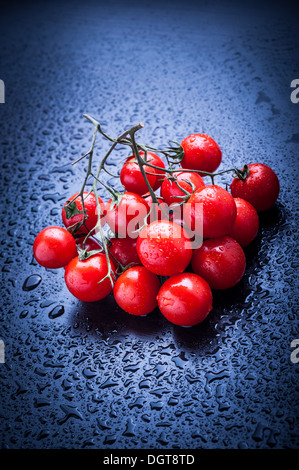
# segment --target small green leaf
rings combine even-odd
[[[100,249],[98,250],[94,250],[88,251],[80,249],[79,256],[79,260],[85,260],[96,254],[101,253],[104,251]]]
[[[244,165],[243,169],[241,170],[235,168],[234,170],[237,178],[241,180],[245,180],[249,175],[249,169],[248,165]]]
[[[69,203],[69,202],[66,204],[64,208],[66,217],[68,219],[70,219],[72,216],[80,214],[83,214],[83,211],[79,211],[79,210],[74,200],[73,202]]]

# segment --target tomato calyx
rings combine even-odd
[[[138,265],[138,263],[132,262],[125,265],[120,262],[114,255],[111,251],[110,249],[112,245],[112,243],[110,239],[107,244],[107,248],[109,253],[109,256],[112,258],[116,265],[115,268],[116,275],[118,276],[120,275],[128,269],[130,268]]]
[[[79,210],[75,202],[75,200],[68,200],[66,203],[65,207],[64,207],[66,218],[69,219],[75,215],[83,214],[84,212],[83,210]]]
[[[170,146],[165,148],[165,153],[167,154],[168,158],[173,160],[177,163],[181,162],[183,160],[184,156],[184,150],[182,146],[179,142],[171,140],[168,142],[176,144],[176,146]]]
[[[183,178],[182,181],[186,182],[191,188],[191,193],[184,188],[176,181],[175,182],[179,189],[185,193],[185,195],[183,196],[171,196],[173,197],[182,199],[181,200],[181,204],[187,201],[190,197],[195,191],[197,189],[195,185],[192,181],[190,181],[187,179]]]
[[[66,201],[66,203],[64,209],[65,215],[67,220],[71,219],[74,216],[78,215],[83,214],[83,217],[81,221],[77,222],[74,224],[67,227],[67,230],[74,236],[75,236],[77,231],[83,226],[85,221],[88,217],[87,213],[83,210],[79,210],[76,203],[77,196],[75,199],[70,200]]]
[[[91,250],[89,251],[85,249],[80,248],[82,247],[77,246],[78,256],[80,261],[83,261],[87,259],[96,254],[104,252],[103,251],[102,249],[95,250]]]
[[[244,165],[243,169],[241,170],[234,168],[234,171],[237,178],[243,181],[249,176],[249,170],[250,172],[248,165]]]

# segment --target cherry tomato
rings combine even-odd
[[[85,250],[87,251],[102,250],[100,243],[90,236],[91,237],[88,237],[85,243]],[[83,246],[84,236],[79,239],[76,240],[77,246],[79,246],[82,250],[83,248]]]
[[[134,238],[138,237],[137,229],[144,225],[144,221],[149,211],[149,207],[147,203],[140,195],[129,192],[125,192],[122,197],[120,202],[117,207],[114,207],[110,198],[106,206],[106,215],[105,217],[106,221],[115,234],[123,238],[129,237]]]
[[[248,202],[243,199],[239,198],[234,198],[236,203],[237,211],[237,215],[232,229],[229,234],[233,238],[243,247],[245,247],[249,245],[257,235],[259,227],[259,218],[257,212],[253,206]]]
[[[180,326],[193,326],[203,321],[212,309],[212,303],[213,301],[211,288],[205,280],[196,274],[192,273],[180,273],[172,276],[166,280],[160,289],[157,298],[160,311],[170,322]]]
[[[169,220],[169,210],[168,206],[161,197],[157,196],[158,203],[155,208],[155,212],[153,208],[149,215],[148,219],[148,223],[152,222],[155,220]],[[153,202],[152,198],[149,192],[143,196],[144,199],[147,203],[150,209],[151,209]]]
[[[274,171],[267,165],[259,163],[248,164],[249,174],[244,181],[238,178],[234,178],[230,186],[233,197],[238,197],[246,200],[259,212],[264,211],[273,206],[277,199],[280,191],[280,186],[278,178]]]
[[[148,269],[156,274],[164,276],[170,276],[179,272],[183,272],[190,262],[192,254],[192,249],[190,240],[185,231],[182,227],[170,221],[162,220],[158,220],[151,223],[142,229],[137,240],[137,251],[142,264]]]
[[[148,192],[148,188],[147,184],[138,164],[135,159],[131,159],[126,161],[121,170],[120,174],[120,178],[121,182],[127,191],[142,195]],[[147,180],[151,187],[154,187],[157,179],[156,170],[144,164],[143,168],[146,174]]]
[[[157,155],[151,152],[147,152],[147,162],[160,168],[165,168],[165,165],[162,159]],[[154,169],[157,176],[156,182],[153,187],[154,191],[158,189],[162,184],[165,177],[165,172],[162,170],[155,169],[150,167],[152,172]],[[140,151],[140,155],[144,160],[146,154],[142,151]],[[128,157],[127,161],[135,160],[135,156],[131,156],[129,157]]]
[[[153,273],[142,266],[136,266],[128,269],[120,275],[115,284],[113,291],[114,297],[118,305],[126,312],[134,315],[143,316],[153,311],[157,306],[157,302],[156,298],[160,287],[160,283],[158,277]]]
[[[121,263],[122,266],[126,266],[132,263],[139,265],[141,264],[139,257],[138,257],[136,245],[137,245],[137,239],[135,238],[125,237],[127,238],[110,238],[111,243],[109,247],[109,251],[117,261]]]
[[[33,246],[33,253],[36,260],[40,265],[46,268],[53,269],[61,268],[68,264],[73,258],[77,256],[77,251],[75,239],[66,229],[61,227],[52,226],[44,229],[39,233],[35,239]]]
[[[184,218],[188,227],[193,231],[197,232],[201,229],[200,225],[200,221],[202,221],[202,226],[203,238],[217,238],[228,234],[231,230],[235,221],[237,213],[237,209],[234,199],[228,191],[216,185],[207,185],[205,187],[195,191],[184,206]]]
[[[154,165],[160,168],[165,168],[165,165],[162,159],[157,155],[151,152],[147,152],[147,161],[153,165]],[[153,188],[155,190],[156,190],[161,187],[162,184],[165,178],[165,172],[162,171],[164,170],[159,170],[155,169],[157,176],[156,182]],[[144,152],[140,152],[140,154],[144,159]]]
[[[94,193],[90,193],[89,196],[87,191],[83,192],[84,201],[84,205],[88,218],[86,218],[83,225],[82,225],[76,230],[75,235],[80,235],[89,233],[96,225],[98,220],[98,215],[96,199]],[[62,211],[62,220],[65,227],[69,228],[83,221],[83,213],[76,213],[69,218],[68,219],[66,211],[71,210],[75,212],[81,211],[83,210],[81,197],[79,195],[72,204],[67,207],[67,201],[64,205]],[[105,204],[99,196],[98,198],[103,215],[105,210]],[[72,201],[79,193],[75,193],[68,201]],[[104,217],[102,223],[104,225]]]
[[[205,240],[200,248],[195,249],[193,252],[191,264],[194,272],[205,279],[212,289],[221,290],[230,288],[236,285],[242,278],[246,267],[246,261],[244,251],[237,241],[229,236],[226,236],[214,239]]]
[[[99,250],[103,251],[103,250],[100,244],[96,240],[89,236],[85,243],[85,248],[86,252],[95,250]],[[83,241],[85,237],[83,236],[81,237],[76,239],[76,246],[83,250]],[[65,265],[64,268],[65,269],[67,265]],[[78,253],[75,254],[78,255]]]
[[[65,283],[70,292],[79,300],[87,302],[92,302],[100,300],[106,297],[112,290],[112,285],[109,277],[100,282],[108,273],[108,265],[105,253],[100,253],[92,256],[85,260],[79,260],[78,256],[72,259],[66,267],[65,272]],[[112,264],[112,270],[115,274],[115,270]]]
[[[181,142],[184,152],[184,156],[181,164],[182,168],[200,170],[212,173],[218,168],[222,160],[222,152],[218,144],[209,136],[205,134],[198,133],[196,134],[192,134],[187,137]],[[205,176],[203,172],[201,176]]]
[[[174,203],[177,204],[183,201],[179,198],[183,196],[186,197],[185,193],[180,187],[186,190],[190,195],[196,190],[205,186],[205,183],[200,175],[194,172],[174,172],[173,177],[169,176],[163,181],[161,188],[161,195],[166,203],[170,205]]]

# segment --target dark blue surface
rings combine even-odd
[[[0,444],[2,448],[188,448],[298,448],[298,365],[291,362],[291,341],[299,337],[297,311],[298,141],[298,106],[290,101],[290,82],[298,76],[298,33],[292,6],[260,3],[240,6],[237,2],[113,2],[69,2],[16,4],[2,11],[0,32],[1,55],[0,76],[6,84],[6,103],[0,105],[2,216],[2,298],[0,336],[5,344],[6,364],[0,364]],[[72,167],[71,162],[88,150],[92,133],[91,125],[81,117],[85,112],[98,119],[109,134],[116,136],[128,127],[142,121],[145,127],[139,135],[141,141],[157,147],[167,145],[169,139],[179,140],[192,132],[206,131],[218,142],[223,151],[222,169],[259,161],[272,166],[281,181],[281,194],[275,207],[261,217],[259,236],[246,251],[247,271],[240,285],[228,292],[215,294],[213,311],[202,325],[184,330],[169,324],[157,310],[145,318],[135,318],[121,311],[110,295],[106,300],[86,306],[72,297],[64,286],[63,272],[46,270],[36,264],[32,256],[32,244],[37,233],[47,225],[61,225],[61,208],[65,199],[78,190],[82,180],[84,162]],[[99,159],[108,146],[99,137],[96,152]],[[112,163],[119,166],[125,152],[115,152]],[[33,283],[32,290],[24,290],[24,281],[34,274]]]

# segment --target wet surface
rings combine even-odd
[[[248,6],[232,8],[225,1],[213,4],[130,3],[125,6],[113,2],[108,6],[89,1],[82,4],[60,2],[54,7],[34,3],[7,11],[1,19],[1,76],[6,86],[6,103],[0,106],[2,213],[1,261],[2,277],[1,285],[0,336],[5,344],[5,364],[0,364],[0,392],[1,448],[297,448],[299,443],[298,410],[298,365],[291,362],[291,341],[299,336],[297,312],[298,220],[297,216],[298,118],[299,106],[290,101],[290,81],[297,77],[296,49],[299,40],[294,25],[281,6],[269,11],[262,4],[258,11]],[[260,231],[255,241],[246,250],[247,270],[240,284],[227,292],[214,293],[214,309],[201,325],[187,329],[170,325],[157,310],[144,318],[136,318],[121,311],[111,296],[97,303],[83,304],[73,298],[64,285],[63,271],[47,270],[37,265],[32,256],[33,241],[39,231],[49,225],[61,225],[61,209],[65,200],[80,188],[85,162],[71,166],[71,162],[88,150],[92,134],[91,125],[82,117],[83,113],[91,114],[100,121],[107,132],[114,136],[140,121],[145,125],[139,136],[141,141],[159,147],[167,145],[170,139],[180,141],[188,133],[204,131],[213,136],[223,150],[222,169],[259,161],[270,165],[280,177],[281,191],[277,204],[261,217]],[[110,159],[114,172],[127,153],[118,149]],[[99,159],[109,147],[99,136],[95,152]],[[230,182],[226,175],[218,183]]]

